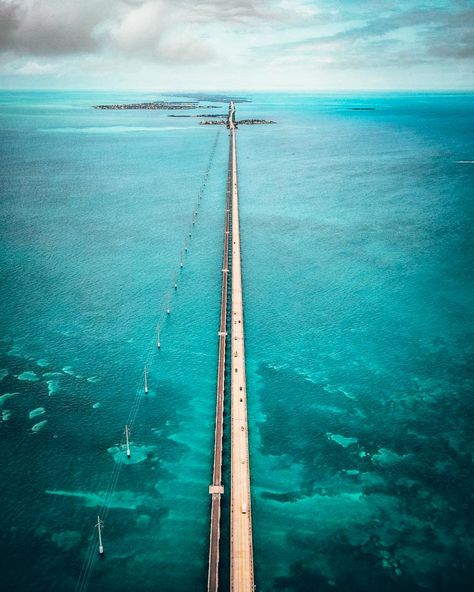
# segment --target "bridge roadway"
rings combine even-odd
[[[216,408],[213,475],[212,485],[208,488],[211,495],[211,514],[208,571],[208,592],[217,592],[218,588],[219,556],[221,503],[221,497],[224,491],[222,484],[222,459],[225,381],[226,344],[227,332],[227,304],[228,288],[229,254],[230,215],[231,201],[231,150],[229,146],[229,157],[224,240],[222,266],[221,309],[220,315],[218,360]]]
[[[231,158],[231,251],[232,255],[231,296],[232,300],[231,309],[231,532],[230,585],[231,592],[254,592],[253,554],[251,508],[247,410],[245,363],[244,330],[239,213],[236,143],[235,104],[231,101],[230,106],[228,123],[230,134]]]
[[[222,453],[226,346],[227,328],[227,300],[229,264],[232,260],[231,293],[232,297],[231,312],[231,501],[231,527],[230,586],[231,592],[254,592],[253,558],[248,437],[246,398],[243,306],[242,291],[241,264],[236,144],[235,105],[230,102],[227,125],[230,137],[224,242],[222,270],[221,307],[219,334],[219,345],[213,477],[209,492],[212,495],[208,575],[208,592],[218,592],[218,585],[221,497],[224,491],[222,484]],[[231,254],[229,250],[230,235],[232,243]]]

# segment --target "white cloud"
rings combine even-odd
[[[142,56],[150,59],[180,64],[207,61],[213,57],[213,51],[209,42],[196,36],[192,26],[182,24],[187,21],[183,16],[182,8],[176,11],[169,3],[163,0],[154,0],[133,8],[125,15],[116,28],[110,31],[109,42],[112,47],[132,56]]]
[[[57,68],[55,65],[47,63],[42,64],[35,61],[29,61],[17,68],[16,73],[23,76],[35,76],[48,74],[57,73]]]
[[[183,64],[202,63],[211,61],[215,56],[215,52],[209,43],[202,39],[195,37],[189,26],[184,28],[176,29],[171,33],[163,35],[158,48],[158,56],[164,61],[175,64],[179,63]]]
[[[4,75],[43,78],[47,86],[61,75],[61,82],[75,87],[93,85],[132,87],[145,86],[215,89],[228,87],[279,88],[333,87],[333,83],[357,70],[357,80],[370,87],[378,86],[383,76],[387,85],[405,78],[408,85],[417,80],[433,79],[433,87],[441,82],[439,72],[450,77],[441,81],[454,87],[467,84],[468,77],[472,77],[473,46],[470,32],[474,12],[469,9],[467,0],[444,0],[442,9],[433,5],[435,0],[426,0],[422,7],[414,0],[399,4],[384,0],[211,0],[0,0],[0,66]]]
[[[148,2],[140,6],[133,8],[125,15],[116,28],[110,32],[110,39],[113,45],[123,51],[135,54],[147,54],[154,55],[158,46],[160,37],[166,29],[168,23],[166,7],[162,2]]]

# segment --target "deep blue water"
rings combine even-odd
[[[474,575],[473,278],[474,96],[469,94],[289,95],[252,95],[252,103],[237,104],[237,118],[260,117],[278,121],[274,126],[239,127],[238,138],[256,590],[361,592],[469,590]],[[110,506],[104,521],[105,560],[91,562],[86,579],[90,591],[204,590],[207,574],[209,499],[207,489],[211,478],[222,246],[228,145],[226,130],[156,111],[97,111],[92,104],[161,98],[151,94],[4,92],[0,94],[1,201],[0,436],[2,444],[0,542],[2,553],[1,590],[73,591],[88,557],[88,541],[105,498]],[[119,449],[125,423],[135,408],[131,463]],[[203,197],[182,271],[179,264],[200,189]],[[141,395],[143,364],[149,364],[150,395]],[[155,323],[161,326],[161,352],[155,348]],[[172,284],[177,271],[179,287],[175,295]]]

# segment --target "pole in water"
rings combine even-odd
[[[129,441],[129,432],[128,425],[126,425],[125,428],[126,446],[126,450],[127,458],[130,458],[131,455]]]
[[[174,279],[174,288],[176,291],[178,286],[177,283],[177,279],[176,274],[175,272]]]
[[[145,365],[144,370],[144,391],[146,395],[148,393],[148,389],[147,372],[147,368]]]
[[[180,268],[182,269],[184,265],[183,262],[183,253],[181,250],[180,259]]]
[[[170,315],[171,309],[170,311],[170,306],[168,303],[166,311],[167,315]]]
[[[100,519],[100,516],[97,516],[97,522],[95,526],[97,527],[98,531],[98,544],[99,542],[98,549],[99,555],[102,556],[104,555],[104,549],[102,539],[102,529],[103,523]]]
[[[161,346],[160,339],[160,326],[158,323],[157,328],[157,347],[159,350]]]

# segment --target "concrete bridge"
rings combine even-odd
[[[231,503],[230,588],[232,592],[254,592],[253,554],[248,433],[246,387],[243,305],[237,169],[235,105],[231,100],[227,124],[229,131],[229,153],[223,263],[222,270],[221,313],[219,333],[219,348],[213,480],[209,490],[212,496],[208,584],[208,592],[217,592],[218,586],[220,523],[221,497],[223,493],[222,480],[222,445],[227,324],[226,318],[229,265],[231,264],[231,365]]]

